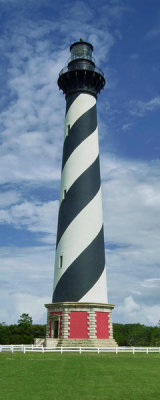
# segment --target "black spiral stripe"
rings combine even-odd
[[[94,106],[81,116],[74,124],[71,128],[68,136],[66,136],[64,143],[63,153],[62,168],[63,169],[66,162],[72,153],[76,148],[78,146],[90,135],[94,132],[97,127],[97,122],[96,105],[94,105]]]
[[[105,266],[104,241],[103,226],[101,230],[97,236],[92,242],[80,255],[70,266],[64,273],[58,283],[54,291],[52,302],[78,301],[92,288],[99,278],[103,271]]]
[[[93,164],[78,178],[70,188],[66,195],[65,199],[62,202],[59,211],[58,221],[57,242],[56,247],[58,244],[60,239],[67,228],[73,220],[87,204],[91,201],[98,191],[100,187],[100,179],[99,160],[98,156]]]
[[[66,115],[70,107],[76,99],[78,96],[79,98],[79,93],[75,93],[67,97],[66,108]]]

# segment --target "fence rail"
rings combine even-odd
[[[44,353],[49,352],[58,352],[62,354],[62,353],[67,352],[77,352],[81,354],[83,352],[91,352],[98,353],[98,354],[106,352],[107,353],[113,353],[117,354],[122,353],[133,353],[131,354],[140,353],[147,353],[145,354],[154,353],[160,353],[160,347],[44,347],[43,345],[39,346],[31,345],[0,345],[0,352],[8,351],[9,352],[15,352],[20,351],[24,353],[29,352],[40,352]]]

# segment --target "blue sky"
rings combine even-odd
[[[0,81],[1,90],[0,105],[0,183],[1,187],[0,204],[0,279],[1,283],[0,304],[0,320],[8,323],[17,321],[20,314],[26,311],[32,315],[34,322],[45,322],[46,318],[44,303],[51,303],[59,191],[65,108],[65,99],[57,86],[58,73],[67,64],[70,44],[82,37],[93,44],[96,63],[105,73],[106,85],[98,99],[99,142],[100,146],[107,271],[108,276],[109,301],[117,306],[113,314],[113,322],[137,322],[156,325],[160,317],[160,250],[159,246],[160,230],[160,138],[159,134],[160,120],[160,93],[159,76],[160,54],[160,0],[90,0],[84,1],[62,0],[58,2],[54,0],[0,0],[0,50],[1,58]]]

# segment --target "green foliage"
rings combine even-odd
[[[114,333],[114,337],[120,347],[121,346],[160,346],[160,328],[158,327],[147,326],[139,324],[140,323],[134,324],[121,324],[115,323],[114,325],[113,323]]]
[[[160,347],[160,326],[158,327],[156,327],[152,330],[151,335],[151,346],[156,346]]]
[[[32,318],[27,314],[23,313],[18,321],[18,325],[14,324],[15,325],[6,325],[5,323],[1,323],[0,326],[0,344],[33,344],[34,342],[34,338],[39,337],[45,337],[46,326],[44,325],[32,324]]]
[[[0,325],[0,344],[10,344],[9,331],[9,327],[7,325],[1,324]]]
[[[18,325],[20,325],[24,324],[29,326],[32,325],[32,317],[28,316],[30,315],[26,313],[22,313],[24,314],[21,314],[20,319],[18,321]]]

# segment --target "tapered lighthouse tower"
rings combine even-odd
[[[113,305],[108,304],[106,281],[106,275],[102,210],[101,189],[99,158],[98,135],[96,103],[97,95],[105,84],[103,72],[96,66],[92,56],[93,46],[89,43],[81,40],[72,44],[70,48],[71,54],[68,64],[59,74],[58,85],[65,95],[66,99],[66,106],[65,129],[62,165],[61,186],[56,248],[53,296],[51,304],[46,305],[48,311],[46,344],[63,345],[67,346],[84,345],[97,346],[114,345],[112,329],[112,313]]]

